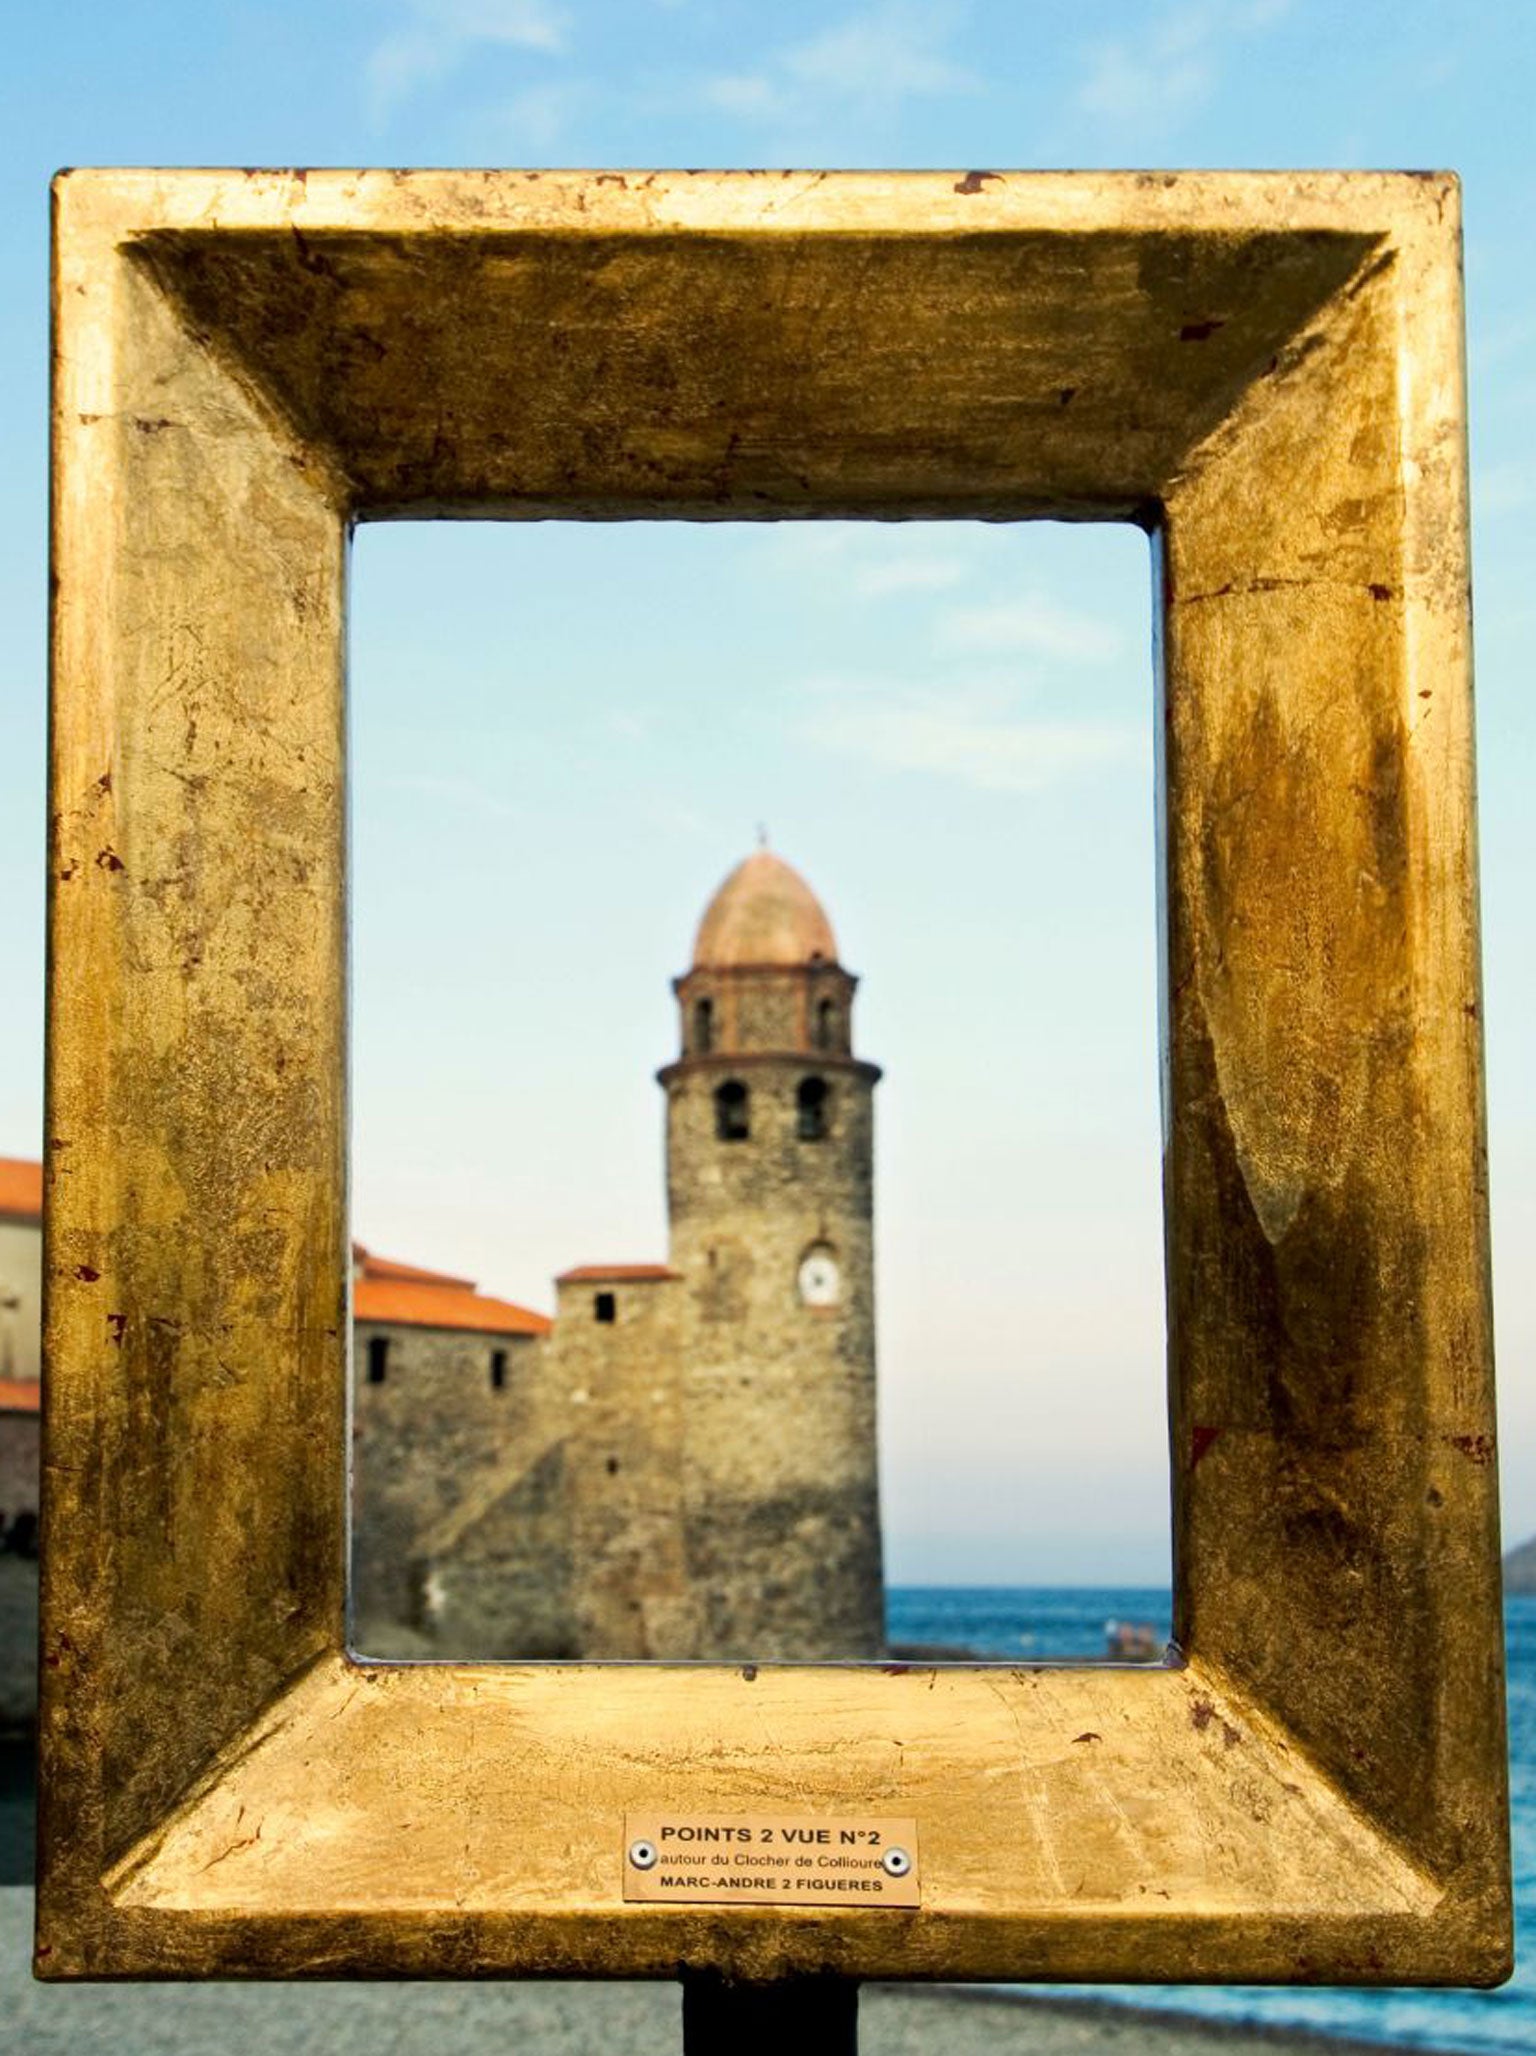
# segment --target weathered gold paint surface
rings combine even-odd
[[[40,1969],[45,1975],[675,1974],[679,1965],[883,1976],[1495,1981],[1508,1967],[1509,1929],[1473,828],[1457,190],[1439,176],[174,173],[72,173],[57,187],[52,911]],[[346,1260],[342,576],[351,520],[437,513],[513,517],[1067,516],[1138,519],[1157,532],[1165,585],[1161,732],[1166,830],[1169,1296],[1179,1669],[394,1668],[351,1662],[343,1644]],[[623,1815],[684,1796],[704,1811],[886,1812],[920,1823],[922,1911],[624,1906],[617,1864]]]

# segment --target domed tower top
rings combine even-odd
[[[737,970],[745,967],[835,965],[838,951],[830,921],[813,891],[797,871],[772,852],[760,848],[735,867],[716,892],[701,918],[693,950],[693,970]]]
[[[666,1095],[669,1263],[681,1282],[663,1349],[677,1368],[683,1546],[712,1657],[728,1660],[876,1657],[884,1645],[875,1418],[873,1227],[873,1090],[880,1070],[852,1054],[853,976],[840,965],[831,923],[806,881],[782,859],[760,849],[735,868],[712,897],[697,931],[691,967],[673,983],[680,1009],[680,1054],[658,1074]]]
[[[835,935],[825,910],[803,876],[776,854],[759,848],[733,869],[708,903],[698,927],[690,969],[673,983],[681,1013],[681,1064],[715,1068],[742,1060],[815,1057],[820,1064],[851,1064],[851,1002],[858,981],[839,964]]]

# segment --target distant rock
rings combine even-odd
[[[1536,1538],[1533,1538],[1507,1553],[1503,1561],[1503,1580],[1506,1593],[1519,1596],[1536,1596]]]

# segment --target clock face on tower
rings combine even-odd
[[[810,1307],[830,1307],[837,1304],[840,1292],[840,1275],[837,1263],[830,1249],[823,1246],[810,1249],[801,1261],[797,1276],[798,1293],[802,1303]]]

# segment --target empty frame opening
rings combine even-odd
[[[892,1650],[995,1660],[1156,1658],[1168,1633],[1168,1535],[1157,1064],[1150,599],[1144,536],[1051,524],[396,524],[361,530],[353,561],[350,644],[354,847],[354,1645],[367,1654],[459,1657],[873,1657]]]

